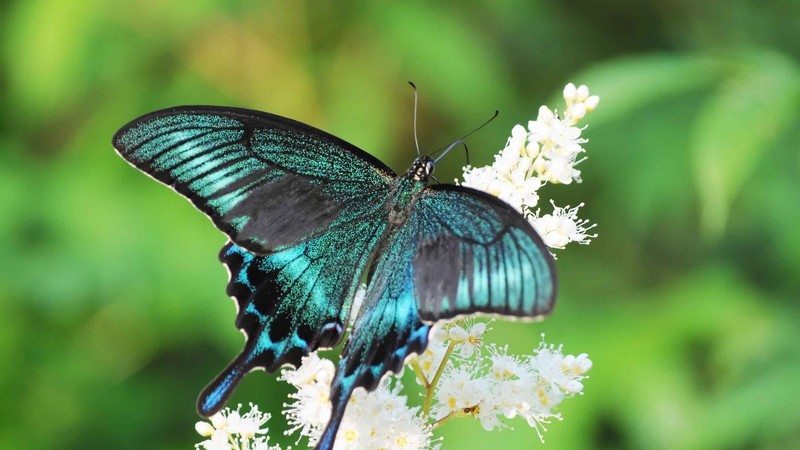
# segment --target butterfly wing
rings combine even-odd
[[[383,243],[377,260],[374,264],[361,309],[356,319],[350,336],[341,356],[331,388],[332,411],[330,420],[316,448],[327,450],[332,448],[346,407],[355,388],[363,387],[370,391],[376,388],[384,374],[391,371],[397,373],[401,370],[406,357],[412,353],[422,353],[427,345],[430,326],[421,321],[418,313],[413,282],[413,251],[408,247],[414,240],[411,227],[404,226]]]
[[[261,254],[290,247],[347,222],[368,216],[376,205],[369,201],[387,190],[395,174],[380,161],[350,144],[310,126],[278,116],[244,109],[201,106],[189,106],[169,109],[148,114],[124,126],[113,138],[113,145],[122,157],[159,181],[172,187],[207,215],[236,244],[252,252]]]
[[[207,417],[220,409],[243,375],[257,367],[272,371],[286,363],[298,365],[302,356],[319,347],[333,346],[340,341],[354,291],[371,251],[385,227],[384,208],[394,173],[377,159],[340,139],[299,122],[265,113],[235,108],[194,106],[169,109],[148,114],[124,126],[113,138],[113,146],[128,162],[185,196],[233,241],[224,247],[219,257],[232,273],[227,292],[237,300],[237,325],[248,337],[243,352],[199,395],[198,411]]]
[[[554,264],[550,253],[526,219],[509,205],[488,194],[468,188],[440,185],[425,190],[415,202],[409,219],[385,241],[369,282],[363,306],[338,366],[331,390],[332,412],[331,419],[316,448],[331,449],[350,396],[357,386],[373,390],[385,373],[399,371],[408,355],[422,352],[427,344],[430,321],[479,312],[521,317],[534,317],[546,314],[552,309],[556,287]]]
[[[202,416],[209,416],[221,409],[241,378],[252,369],[260,368],[272,372],[285,364],[300,365],[301,358],[317,348],[334,347],[341,341],[350,310],[350,303],[371,251],[385,229],[385,221],[380,215],[370,220],[350,222],[323,235],[286,249],[267,255],[255,255],[232,243],[225,244],[219,256],[231,273],[226,293],[235,299],[238,309],[236,325],[247,336],[244,350],[200,394],[197,405],[198,411]]]
[[[416,233],[413,281],[421,319],[430,321],[462,314],[487,313],[518,317],[538,317],[548,314],[553,306],[556,293],[556,273],[553,259],[546,246],[528,221],[509,205],[489,194],[465,187],[438,185],[427,189],[416,204],[408,226],[416,227]]]

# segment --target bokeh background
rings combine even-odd
[[[584,184],[548,190],[561,204],[586,202],[582,215],[598,223],[599,239],[558,253],[561,293],[554,315],[541,324],[496,323],[491,338],[523,353],[535,347],[542,332],[570,353],[588,352],[595,364],[583,396],[563,403],[563,421],[552,423],[542,446],[533,431],[517,420],[515,430],[489,433],[467,418],[442,427],[446,448],[661,449],[800,449],[800,153],[797,138],[800,133],[800,2],[792,0],[708,2],[658,1],[357,2],[17,0],[0,7],[0,449],[181,449],[200,440],[193,430],[196,393],[241,349],[242,337],[233,327],[234,305],[223,293],[227,274],[215,257],[225,238],[186,201],[129,167],[110,148],[111,135],[126,122],[154,109],[183,104],[222,104],[265,110],[307,122],[356,144],[402,172],[413,158],[411,79],[420,87],[419,133],[423,149],[437,148],[479,125],[497,109],[501,116],[468,140],[473,164],[488,164],[515,125],[534,118],[539,104],[557,106],[564,83],[588,84],[601,98],[600,108],[587,118],[588,158],[582,165]],[[288,389],[261,371],[248,377],[233,402],[254,401],[273,413],[273,435],[283,442],[280,408]],[[457,177],[464,157],[456,151],[437,167],[442,179]]]

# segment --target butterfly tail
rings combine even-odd
[[[212,382],[208,384],[200,394],[197,401],[197,410],[200,415],[205,417],[209,417],[221,410],[224,406],[235,388],[244,375],[250,370],[252,355],[248,352],[242,352],[239,356],[230,363]]]

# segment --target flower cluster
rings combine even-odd
[[[386,377],[375,391],[368,393],[360,388],[355,391],[345,412],[334,449],[437,449],[441,442],[432,438],[432,430],[457,417],[474,417],[487,430],[510,427],[503,420],[521,417],[536,430],[541,440],[551,418],[561,418],[554,410],[564,399],[583,393],[583,380],[593,364],[586,354],[564,355],[561,348],[542,341],[531,355],[520,356],[509,354],[507,347],[484,345],[484,334],[491,330],[484,321],[459,320],[438,323],[432,329],[428,348],[423,354],[409,358],[408,363],[417,375],[417,380],[425,389],[423,407],[409,406],[401,382]],[[304,358],[300,368],[283,370],[282,378],[298,390],[289,396],[293,401],[283,406],[290,428],[286,434],[300,433],[298,440],[306,436],[310,447],[316,444],[331,413],[329,394],[335,367],[331,361],[321,358],[315,352]]]
[[[406,397],[400,393],[403,387],[399,381],[391,382],[391,378],[386,377],[375,391],[369,393],[362,388],[356,389],[349,402],[336,437],[335,449],[426,449],[431,447],[431,427],[420,413],[420,408],[408,406]],[[304,358],[300,368],[283,370],[282,379],[297,387],[297,392],[289,396],[294,402],[286,404],[284,412],[291,427],[286,434],[299,431],[300,437],[308,437],[310,446],[316,444],[331,414],[331,406],[329,401],[330,383],[334,374],[333,362],[320,358],[315,352]]]
[[[287,382],[296,388],[298,392],[288,395],[294,402],[286,404],[284,413],[291,428],[287,431],[287,435],[300,430],[300,435],[308,437],[314,443],[318,440],[331,414],[330,393],[330,388],[335,372],[334,362],[319,357],[316,351],[302,359],[300,367],[293,370],[283,370],[280,379]]]
[[[581,181],[581,171],[575,167],[587,158],[581,156],[586,150],[581,146],[588,141],[581,137],[582,128],[576,126],[586,115],[597,107],[599,100],[598,96],[590,96],[587,86],[577,87],[570,82],[562,92],[567,106],[562,117],[544,105],[540,107],[537,119],[529,122],[527,128],[517,124],[513,129],[505,147],[496,155],[493,165],[476,168],[469,166],[465,167],[463,185],[488,192],[507,202],[528,217],[549,247],[561,249],[571,241],[587,245],[594,236],[586,233],[596,225],[588,225],[588,221],[577,219],[577,212],[583,203],[573,208],[567,207],[559,208],[551,201],[554,209],[552,214],[541,215],[538,208],[540,188],[546,184],[568,184]]]
[[[583,387],[582,381],[593,364],[585,353],[576,356],[563,354],[561,347],[546,344],[543,339],[531,355],[521,356],[508,354],[508,347],[500,347],[494,344],[483,346],[483,334],[488,330],[485,323],[479,322],[469,323],[445,322],[431,333],[430,351],[410,360],[412,367],[421,368],[422,383],[432,390],[428,395],[436,401],[431,408],[432,417],[440,424],[459,416],[471,416],[479,420],[484,429],[507,428],[502,418],[510,419],[520,415],[543,438],[544,425],[552,418],[561,418],[554,410],[564,399],[582,393]],[[433,377],[434,382],[428,382],[431,372],[425,367],[436,367],[437,372]],[[437,355],[442,347],[446,356],[442,358]]]
[[[582,203],[572,208],[568,205],[564,207],[557,207],[551,199],[551,204],[553,208],[553,212],[549,214],[541,215],[539,209],[529,217],[535,229],[549,247],[559,249],[563,249],[569,242],[577,242],[581,244],[588,244],[597,234],[587,234],[588,230],[595,227],[595,224],[589,225],[589,219],[578,219],[577,215],[578,211],[584,204]]]
[[[199,434],[207,439],[195,445],[196,449],[213,450],[281,450],[280,445],[269,445],[268,428],[261,428],[270,418],[270,414],[261,412],[256,405],[250,403],[251,410],[244,414],[240,414],[241,404],[234,411],[227,408],[215,414],[209,418],[210,422],[202,421],[196,423],[195,428]]]

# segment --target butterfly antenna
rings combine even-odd
[[[417,130],[417,117],[418,97],[417,88],[413,82],[409,81],[409,83],[412,88],[414,92],[414,100],[413,123],[413,131],[416,149],[418,156],[420,153],[420,149],[418,141]]]
[[[431,155],[432,156],[437,153],[441,151],[440,155],[434,159],[434,165],[440,160],[454,148],[459,145],[463,145],[465,152],[467,160],[467,164],[469,164],[468,148],[466,144],[462,139],[458,139],[450,144],[446,147],[438,150]]]
[[[482,128],[487,125],[492,121],[499,115],[499,111],[497,109],[492,116],[486,121],[475,129],[452,142],[452,143],[447,145],[431,153],[431,157],[442,151],[442,154],[434,160],[434,163],[438,162],[444,156],[451,150],[455,147],[460,144],[464,145],[465,152],[467,161],[467,165],[469,165],[469,157],[468,148],[466,144],[463,140],[467,137],[476,132]]]

